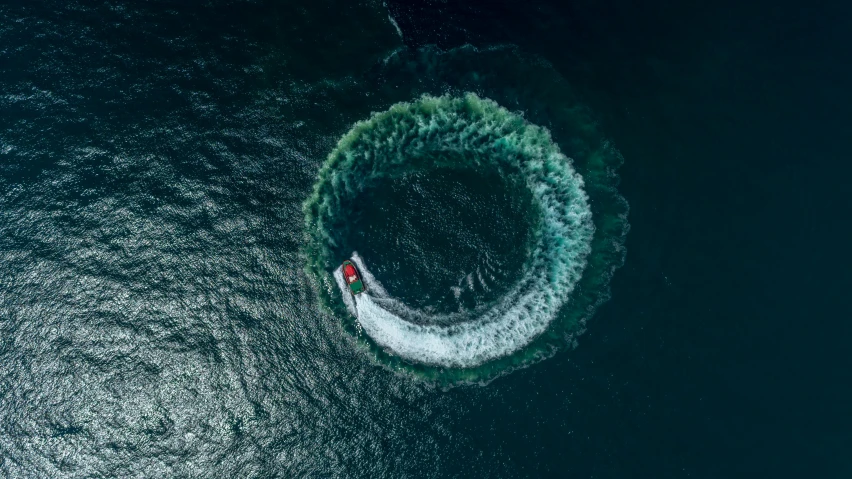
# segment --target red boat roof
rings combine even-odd
[[[350,264],[346,264],[344,268],[344,273],[347,277],[348,276],[356,275],[356,271],[354,267]]]

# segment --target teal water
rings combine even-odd
[[[596,3],[328,2],[213,1],[191,5],[174,2],[51,2],[0,5],[0,475],[10,477],[848,477],[848,369],[848,197],[845,186],[848,89],[848,12],[790,5],[723,5]],[[363,270],[370,294],[354,300],[342,292],[334,275],[342,259],[352,256]]]
[[[348,316],[341,303],[346,303],[358,337],[364,332],[382,361],[447,384],[485,380],[545,356],[562,346],[571,345],[596,306],[608,297],[607,280],[623,260],[627,205],[614,189],[614,170],[623,160],[610,144],[589,133],[595,129],[585,116],[574,113],[579,105],[567,105],[574,146],[580,155],[575,160],[564,155],[548,132],[487,99],[468,92],[463,96],[424,96],[412,103],[397,103],[388,110],[356,124],[340,141],[321,171],[313,195],[305,202],[306,228],[311,238],[306,249],[311,274],[319,283],[330,284],[329,273],[337,272],[338,291],[325,297],[328,307],[339,316]],[[508,257],[518,250],[529,250],[518,276],[508,280],[509,289],[492,301],[478,301],[453,313],[437,313],[413,307],[389,294],[365,264],[373,258],[356,257],[356,262],[373,290],[352,300],[336,264],[341,252],[361,245],[344,245],[345,231],[353,226],[350,213],[358,193],[376,188],[376,182],[439,169],[466,171],[472,169],[518,182],[532,200],[524,218],[513,222],[512,227],[531,231],[531,241],[491,252]],[[500,65],[508,64],[521,71],[526,66],[513,51],[494,51],[484,55],[469,49],[442,53],[427,52],[414,58],[439,75],[461,76],[449,68],[461,57],[480,56]],[[459,254],[465,250],[488,252],[476,246],[493,233],[471,222],[458,225],[461,245],[443,245]],[[502,267],[481,257],[478,269],[456,278],[467,290],[488,289],[490,270]],[[427,241],[409,249],[415,265],[437,261],[431,250],[441,251],[442,245]],[[458,216],[451,203],[432,196],[430,218]],[[452,279],[458,260],[444,266],[438,265],[437,276]],[[496,222],[508,223],[514,218],[497,216]],[[392,243],[397,238],[391,234],[379,241]],[[402,195],[395,201],[398,207],[408,198]],[[589,202],[598,202],[594,216]],[[446,291],[461,295],[460,289]]]

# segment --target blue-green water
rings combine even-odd
[[[586,115],[576,114],[577,105],[568,103],[569,129],[578,157],[568,158],[547,131],[487,99],[468,92],[461,96],[424,96],[411,103],[395,103],[389,110],[357,124],[341,140],[320,172],[314,192],[305,204],[306,228],[310,237],[306,250],[311,276],[327,289],[336,270],[338,289],[322,295],[331,312],[351,323],[360,338],[362,330],[382,361],[445,384],[484,380],[546,356],[573,341],[595,309],[608,295],[608,279],[623,260],[627,205],[615,190],[615,170],[621,163],[621,157],[611,144],[588,132],[595,130]],[[438,241],[426,238],[433,230],[432,224],[453,216],[460,220],[475,201],[456,205],[441,195],[420,195],[430,209],[424,215],[403,205],[415,194],[399,190],[394,215],[426,218],[427,222],[420,225],[422,241],[407,239],[409,226],[394,227],[368,245],[374,248],[400,243],[406,251],[404,260],[396,262],[382,253],[366,258],[354,256],[372,292],[352,299],[337,265],[341,256],[368,243],[348,238],[350,230],[370,227],[360,224],[351,212],[365,207],[359,195],[380,187],[383,183],[437,170],[465,172],[471,170],[498,176],[502,182],[516,183],[514,196],[530,202],[521,216],[482,211],[478,214],[485,224],[470,220],[455,226],[456,238],[444,233]],[[437,313],[438,301],[416,306],[387,291],[368,269],[366,262],[401,264],[400,271],[382,276],[419,295],[424,288],[408,278],[417,275],[423,282],[448,284],[443,293],[458,296],[501,288],[500,294],[459,301],[455,312]],[[445,75],[462,76],[444,65],[475,56],[522,71],[529,67],[512,51],[481,52],[470,50],[420,54],[413,59]],[[488,248],[483,245],[500,227],[528,232],[529,240]],[[465,262],[454,255],[442,262],[440,252],[449,250],[460,256],[468,249],[469,271],[459,270]],[[513,261],[523,264],[514,275],[495,276],[491,271],[501,271]],[[435,189],[450,189],[457,181],[453,175],[443,175]]]
[[[0,4],[0,476],[14,477],[847,477],[851,471],[848,370],[849,198],[845,185],[849,99],[849,12],[798,6],[597,3],[326,2],[49,2]],[[362,267],[370,292],[355,300],[341,292],[333,273],[349,255]]]

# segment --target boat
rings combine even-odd
[[[353,295],[357,295],[366,291],[366,288],[354,264],[351,260],[345,260],[341,266],[344,278],[350,289]]]

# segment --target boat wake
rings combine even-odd
[[[543,332],[570,296],[584,269],[595,229],[582,178],[574,170],[570,159],[563,155],[546,130],[531,124],[489,100],[468,93],[462,97],[422,97],[418,102],[395,104],[390,110],[358,124],[341,141],[321,172],[314,200],[307,205],[308,222],[320,245],[337,243],[334,230],[325,229],[324,225],[341,223],[338,219],[347,208],[347,200],[383,177],[396,177],[409,172],[437,168],[494,168],[506,175],[519,174],[530,191],[539,215],[532,254],[520,278],[509,293],[492,303],[470,312],[431,314],[416,310],[389,296],[357,256],[353,257],[365,277],[371,293],[353,299],[341,275],[335,271],[335,278],[348,310],[356,314],[363,329],[376,343],[405,359],[428,365],[469,368],[517,351]]]
[[[448,385],[484,381],[550,356],[559,349],[572,346],[596,308],[609,298],[609,280],[624,260],[628,205],[617,191],[617,171],[623,161],[562,76],[546,63],[507,47],[481,49],[466,47],[443,52],[428,48],[397,51],[382,63],[366,89],[344,89],[337,93],[361,102],[366,120],[357,122],[340,139],[320,168],[313,190],[304,203],[306,272],[315,280],[322,304],[340,321],[342,326],[383,365]],[[387,277],[387,291],[371,273],[365,260],[380,261],[382,245],[371,241],[369,257],[351,256],[364,279],[368,291],[353,297],[339,273],[341,261],[360,245],[352,239],[365,237],[353,229],[363,225],[364,198],[373,198],[383,185],[404,183],[402,179],[438,174],[461,177],[470,171],[504,180],[514,194],[526,195],[521,212],[507,227],[525,228],[523,259],[511,253],[504,259],[468,255],[460,249],[458,258],[477,258],[477,264],[446,263],[458,255],[428,251],[432,244],[411,244],[414,261],[428,261],[434,252],[437,275],[423,282],[419,276],[414,290],[403,289],[398,263],[374,263],[374,269]],[[366,237],[407,243],[412,237],[393,238],[394,232],[377,229]],[[434,203],[435,214],[446,214],[453,209]],[[391,258],[406,258],[397,244]],[[420,293],[423,284],[442,288]],[[472,224],[470,233],[488,230]],[[494,277],[495,271],[512,273]]]
[[[512,352],[525,345],[545,328],[549,322],[547,311],[542,308],[550,298],[542,298],[532,292],[520,298],[508,298],[478,316],[471,314],[459,321],[458,315],[427,315],[434,317],[424,318],[426,314],[409,307],[402,302],[390,296],[369,270],[361,257],[353,253],[352,258],[362,275],[370,286],[370,292],[356,296],[352,295],[339,268],[333,274],[348,311],[357,317],[362,329],[379,344],[409,359],[428,364],[437,364],[445,366],[469,367]],[[415,318],[419,323],[426,319],[431,319],[433,324],[426,325],[414,323]],[[452,327],[440,326],[451,323]]]

